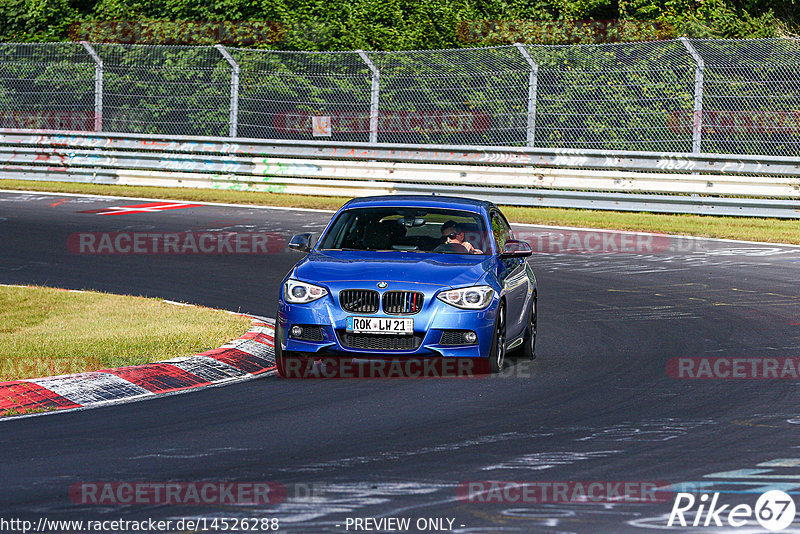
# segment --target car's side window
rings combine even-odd
[[[492,229],[499,252],[502,252],[507,239],[514,239],[509,225],[503,216],[496,212],[491,212],[491,223]]]

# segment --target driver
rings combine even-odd
[[[463,226],[451,220],[443,224],[441,231],[442,235],[447,240],[434,251],[465,253],[461,251],[462,247],[467,253],[476,254],[483,254],[483,251],[474,247],[471,243],[465,240],[465,231]]]

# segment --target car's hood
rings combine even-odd
[[[492,256],[476,255],[472,256],[400,252],[327,251],[311,253],[296,266],[294,277],[309,282],[335,283],[344,281],[393,282],[414,283],[439,287],[456,286],[464,286],[476,283],[491,266],[493,260]]]

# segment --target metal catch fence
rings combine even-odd
[[[302,140],[476,146],[521,146],[550,149],[612,150],[800,156],[800,41],[789,39],[722,40],[678,39],[666,41],[593,45],[525,45],[421,51],[371,52],[294,52],[202,46],[158,46],[78,43],[0,44],[0,128],[74,130],[148,134]]]

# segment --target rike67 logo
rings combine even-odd
[[[754,519],[762,527],[770,531],[781,531],[790,526],[795,518],[796,508],[793,498],[788,494],[779,490],[770,490],[760,495],[756,502],[754,507],[747,504],[727,504],[721,505],[719,501],[720,493],[695,495],[681,492],[677,494],[668,521],[667,526],[722,527],[726,526],[736,528],[751,525]]]

